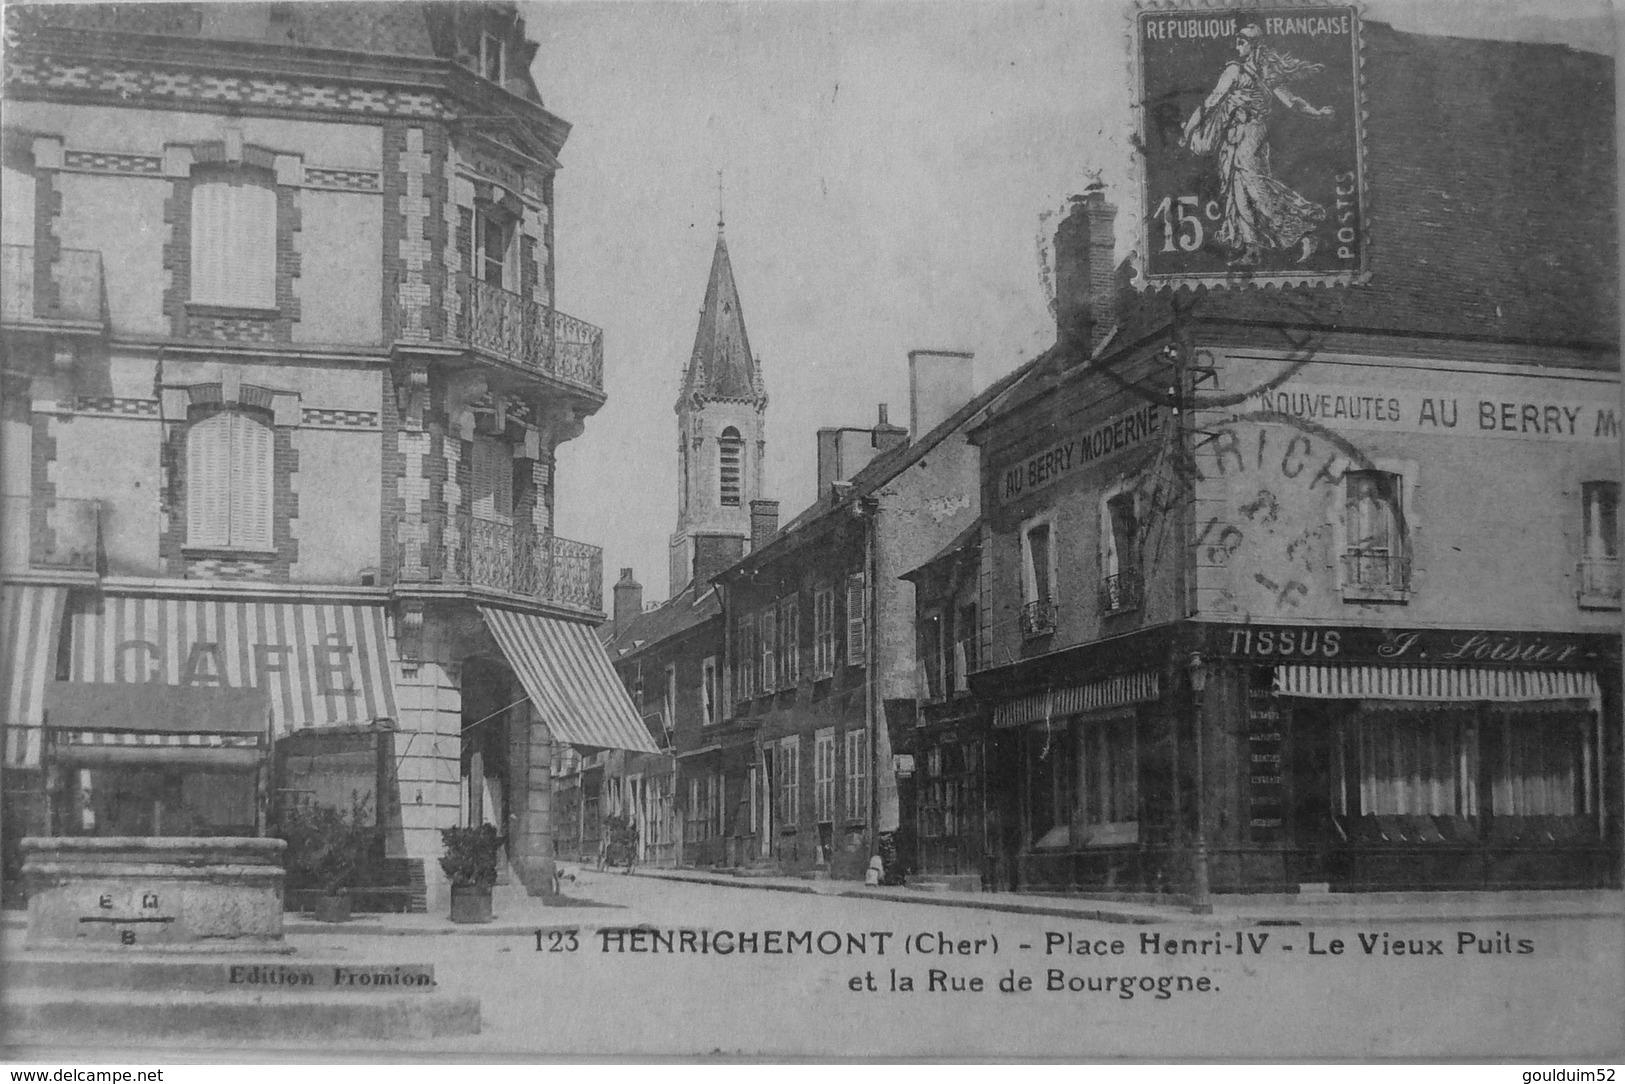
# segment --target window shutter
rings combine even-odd
[[[273,434],[269,427],[253,419],[234,414],[226,415],[232,422],[231,488],[230,545],[264,551],[272,549],[273,465]]]
[[[227,279],[225,239],[230,229],[228,200],[231,186],[223,182],[207,182],[194,185],[192,196],[191,243],[191,297],[194,302],[221,304],[229,303],[230,288]]]
[[[195,183],[192,196],[191,251],[191,295],[194,302],[217,305],[274,308],[276,304],[276,193],[264,185],[219,180]]]
[[[229,544],[230,512],[230,476],[232,415],[221,413],[203,419],[189,427],[187,439],[186,495],[188,520],[187,543],[192,546],[223,546]]]
[[[276,237],[277,211],[275,190],[258,185],[241,184],[229,189],[233,197],[232,236],[236,249],[233,262],[236,304],[273,309],[276,305]]]
[[[866,642],[866,629],[864,599],[865,581],[862,573],[849,576],[847,584],[847,665],[863,665],[865,660]]]

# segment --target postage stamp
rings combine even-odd
[[[1355,6],[1295,6],[1234,9],[1142,8],[1134,17],[1133,53],[1140,118],[1138,145],[1143,197],[1142,242],[1146,286],[1331,284],[1358,282],[1366,267],[1366,238],[1360,20]]]

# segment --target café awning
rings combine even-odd
[[[69,682],[264,690],[273,736],[304,728],[368,724],[377,719],[398,717],[387,661],[384,609],[381,604],[102,595],[75,605],[66,617]]]
[[[582,747],[652,753],[659,751],[591,627],[581,623],[481,606],[482,615],[554,740]]]
[[[52,682],[44,689],[48,756],[57,763],[94,764],[145,764],[256,767],[269,738],[269,702],[264,690],[206,686],[192,687],[153,684]]]
[[[0,702],[4,721],[4,764],[14,767],[37,767],[40,762],[41,734],[45,685],[55,677],[58,641],[68,588],[48,585],[6,585],[0,592]]]

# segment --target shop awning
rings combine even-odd
[[[37,767],[40,762],[41,734],[45,685],[55,677],[57,651],[67,587],[36,585],[6,585],[0,592],[0,704],[4,711],[4,764],[17,767]]]
[[[195,765],[205,767],[256,767],[268,738],[269,703],[264,690],[135,684],[51,682],[45,689],[45,717],[50,758],[58,763],[99,764]]]
[[[1085,712],[1155,701],[1160,697],[1159,675],[1153,671],[1117,676],[1086,684],[1054,689],[1028,695],[997,705],[994,714],[994,727],[1010,727],[1048,719],[1057,720]]]
[[[383,605],[103,595],[87,598],[67,615],[70,682],[264,690],[273,736],[304,728],[367,724],[378,719],[398,717],[387,661]]]
[[[592,628],[581,623],[481,606],[481,613],[555,740],[583,747],[654,753],[659,752]]]
[[[1441,701],[1493,701],[1590,700],[1597,696],[1597,681],[1592,673],[1565,671],[1504,670],[1477,668],[1292,665],[1275,667],[1274,690],[1281,695],[1312,698]]]

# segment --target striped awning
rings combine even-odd
[[[1153,671],[1118,676],[1087,684],[1049,690],[1028,695],[997,705],[994,714],[994,727],[1009,727],[1042,720],[1063,718],[1086,712],[1154,701],[1160,697],[1159,675]]]
[[[57,650],[67,589],[59,586],[7,585],[0,592],[0,703],[4,713],[4,763],[9,766],[36,767],[40,764],[41,732],[45,684],[55,677]]]
[[[387,663],[383,605],[105,595],[87,598],[68,614],[69,682],[155,684],[188,687],[262,688],[268,697],[273,737],[303,728],[366,724],[398,715]]]
[[[1273,686],[1280,695],[1315,698],[1438,701],[1531,701],[1594,698],[1597,694],[1597,681],[1592,673],[1564,671],[1506,670],[1475,668],[1293,665],[1276,667]]]
[[[659,752],[592,628],[582,623],[485,607],[480,611],[555,741],[585,747],[653,753]]]

